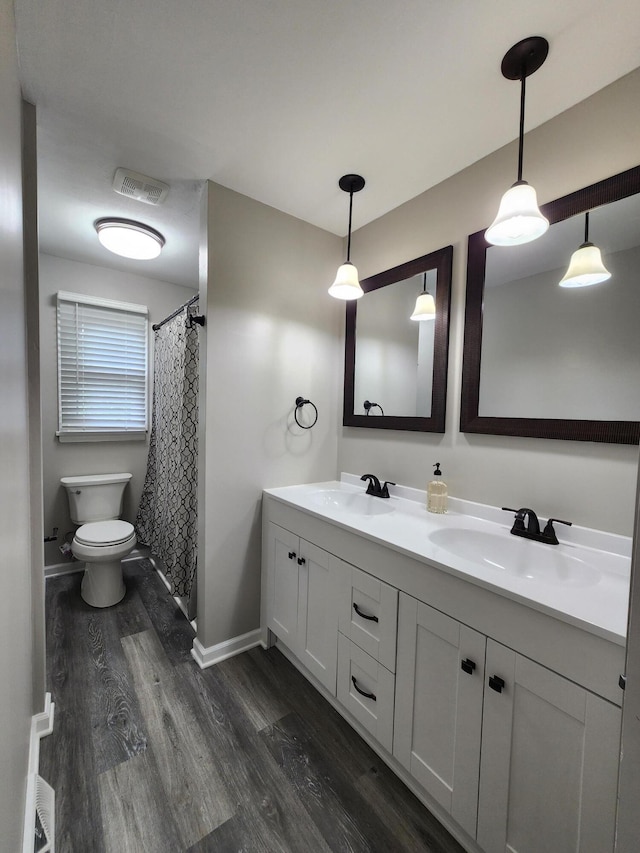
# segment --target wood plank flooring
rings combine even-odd
[[[120,604],[104,610],[91,608],[80,599],[81,573],[54,578],[47,581],[47,684],[55,704],[55,731],[41,741],[40,773],[56,790],[56,848],[59,853],[394,853],[462,853],[462,849],[351,728],[276,649],[255,649],[202,671],[190,657],[193,630],[146,559],[125,563],[126,596]]]

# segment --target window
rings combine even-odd
[[[58,388],[59,425],[57,434],[61,441],[93,441],[144,438],[147,428],[148,308],[143,306],[60,291],[57,296]]]

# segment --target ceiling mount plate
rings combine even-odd
[[[540,68],[546,59],[549,49],[549,43],[544,37],[533,36],[524,39],[512,46],[505,55],[502,61],[501,70],[504,77],[511,80],[518,80],[524,77],[528,77]]]
[[[343,176],[339,180],[339,187],[344,191],[348,193],[355,193],[361,191],[365,185],[365,180],[362,176],[354,174],[348,174]]]

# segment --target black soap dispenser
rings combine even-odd
[[[435,463],[434,468],[434,479],[428,483],[427,492],[427,510],[433,513],[442,514],[447,512],[448,492],[447,485],[442,479],[442,473],[440,469],[440,463]]]

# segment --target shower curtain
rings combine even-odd
[[[181,598],[191,620],[195,617],[196,605],[197,525],[198,388],[198,327],[187,322],[187,314],[198,313],[197,301],[155,330],[154,371],[152,425],[146,475],[136,522],[136,531],[140,542],[149,546],[153,557],[159,558],[173,593]]]

